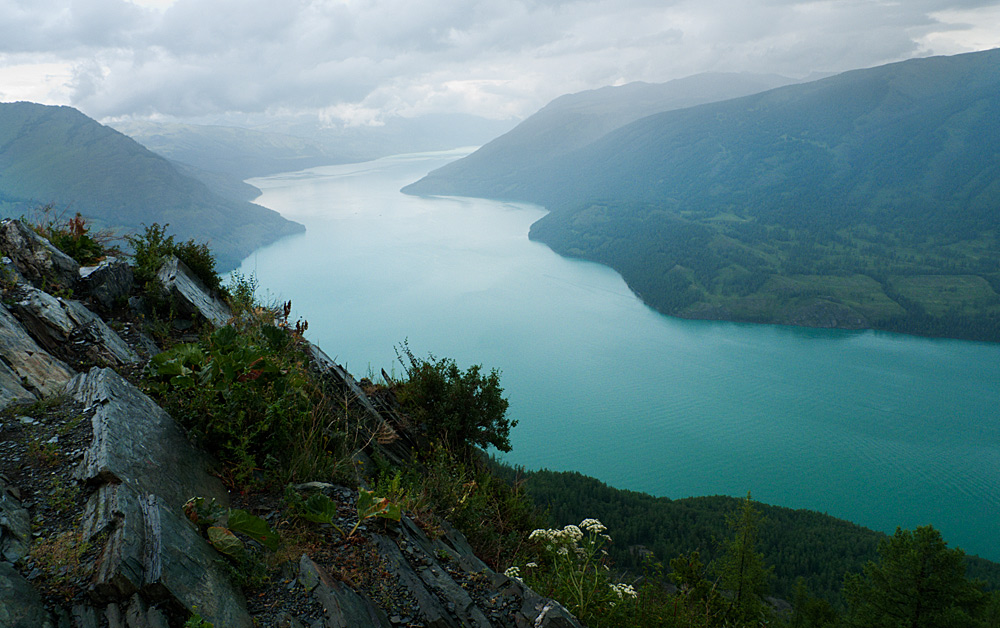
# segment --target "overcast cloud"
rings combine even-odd
[[[633,81],[661,82],[705,71],[771,72],[796,77],[876,65],[917,56],[951,54],[1000,46],[1000,0],[281,0],[0,0],[0,99],[69,104],[98,119],[155,116],[189,118],[235,113],[315,112],[332,123],[375,124],[387,116],[459,111],[498,118],[527,116],[559,94]]]

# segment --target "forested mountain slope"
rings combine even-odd
[[[180,173],[171,163],[118,132],[101,125],[74,109],[21,102],[0,105],[0,209],[5,216],[14,217],[30,213],[40,205],[52,204],[58,212],[82,212],[98,226],[111,228],[123,233],[136,231],[143,224],[168,223],[179,239],[207,239],[218,254],[220,269],[232,268],[249,252],[282,236],[300,231],[302,227],[271,210],[246,202],[225,198],[213,193],[202,183]]]
[[[504,199],[517,188],[518,181],[536,168],[596,140],[615,129],[652,114],[751,94],[795,82],[783,76],[736,73],[705,73],[661,84],[635,83],[565,95],[556,99],[509,132],[493,140],[465,158],[442,167],[403,191],[413,194],[460,195]]]
[[[923,59],[852,72],[737,99],[653,115],[616,130],[582,148],[505,182],[505,198],[541,203],[553,211],[533,226],[530,234],[563,254],[587,258],[614,267],[646,302],[662,312],[678,316],[835,327],[872,328],[1000,341],[1000,150],[1000,50]]]
[[[671,499],[611,487],[596,479],[578,473],[540,470],[521,473],[518,477],[537,504],[547,509],[554,523],[577,521],[585,517],[599,518],[613,534],[616,543],[608,548],[618,567],[641,573],[643,569],[643,551],[651,551],[656,560],[664,562],[691,551],[699,551],[705,563],[718,556],[720,542],[727,534],[726,516],[735,510],[741,500],[724,496],[712,496]],[[770,590],[775,596],[792,599],[797,578],[802,577],[810,591],[836,605],[840,605],[840,595],[845,573],[859,572],[864,564],[875,557],[878,542],[885,538],[884,534],[820,512],[757,504],[764,518],[761,528],[761,551],[767,564],[775,568]],[[1000,565],[975,556],[966,556],[969,576],[987,582],[990,589],[1000,589]],[[512,479],[516,476],[508,469],[500,471]]]

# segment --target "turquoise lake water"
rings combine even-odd
[[[744,496],[749,489],[760,502],[824,512],[885,532],[932,523],[952,546],[1000,561],[1000,345],[889,334],[674,319],[657,314],[634,297],[618,274],[600,265],[562,258],[527,237],[529,225],[545,213],[540,207],[463,198],[419,198],[402,195],[397,190],[467,151],[397,156],[361,164],[333,166],[251,180],[264,194],[256,201],[306,225],[307,232],[256,251],[240,269],[256,275],[265,296],[293,301],[295,315],[309,320],[308,337],[358,377],[377,372],[401,373],[393,347],[407,338],[415,354],[453,357],[464,367],[474,363],[501,369],[512,418],[518,419],[507,460],[531,468],[580,471],[616,486],[673,498],[718,494]]]

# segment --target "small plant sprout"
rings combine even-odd
[[[402,513],[400,505],[391,501],[385,497],[376,497],[373,491],[369,491],[361,488],[356,502],[357,522],[347,533],[333,522],[337,514],[337,504],[323,493],[316,493],[298,504],[299,516],[309,521],[331,525],[346,538],[351,538],[366,520],[375,517],[384,518],[399,522]]]
[[[346,536],[351,537],[355,533],[365,520],[375,517],[385,518],[395,521],[399,521],[402,513],[399,505],[391,502],[386,497],[376,497],[373,492],[361,488],[359,492],[357,507],[358,520],[356,524]]]

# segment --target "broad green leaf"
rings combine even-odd
[[[243,534],[253,539],[272,551],[277,550],[280,538],[262,518],[250,514],[243,510],[231,509],[228,524],[229,529],[237,533]]]
[[[319,523],[331,523],[333,519],[337,514],[337,504],[323,493],[315,493],[308,498],[303,504],[304,509],[300,516],[308,520]]]
[[[225,326],[215,331],[211,337],[213,343],[219,350],[224,351],[231,347],[236,341],[238,337],[238,332],[233,326]]]
[[[396,504],[392,504],[387,498],[381,497],[375,497],[373,492],[364,489],[360,489],[357,504],[357,508],[359,520],[366,519],[372,517],[380,517],[392,519],[398,521],[401,515],[401,508]]]
[[[243,544],[229,529],[222,527],[214,526],[208,528],[208,538],[210,543],[217,551],[238,561],[242,559],[245,555],[245,549]]]
[[[290,336],[288,332],[273,325],[264,325],[261,329],[262,334],[270,346],[271,350],[277,352],[283,351],[290,341]]]

